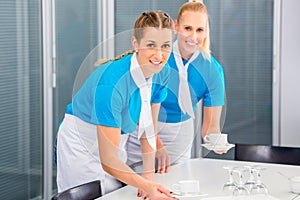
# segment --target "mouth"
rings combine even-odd
[[[194,47],[198,45],[198,43],[191,41],[186,41],[186,44],[190,46]]]
[[[150,60],[149,62],[154,65],[157,66],[161,65],[163,62],[161,61],[154,61]]]

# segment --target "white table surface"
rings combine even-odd
[[[224,193],[222,189],[224,184],[228,179],[228,172],[221,167],[226,166],[242,166],[257,165],[257,164],[266,168],[262,173],[262,181],[266,186],[271,196],[281,200],[300,200],[300,195],[290,192],[289,180],[281,174],[283,174],[288,177],[296,176],[300,176],[300,166],[273,164],[263,163],[247,162],[227,160],[201,158],[199,159],[192,159],[185,163],[174,166],[172,166],[170,172],[166,174],[155,174],[155,180],[171,190],[172,190],[172,185],[180,180],[189,179],[196,179],[200,181],[200,191],[209,195],[203,197],[199,197],[196,199],[214,199],[213,197],[217,197],[216,199],[227,199],[230,197]],[[99,200],[111,200],[120,199],[124,200],[141,199],[136,197],[137,189],[130,186],[126,186],[116,191],[99,198]]]
[[[296,198],[292,199],[295,200],[300,200],[300,194],[298,194]]]

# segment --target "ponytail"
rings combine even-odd
[[[95,62],[94,66],[97,67],[108,62],[118,60],[125,56],[130,55],[128,54],[132,54],[136,51],[134,50],[130,50],[114,58],[110,59],[101,59]]]

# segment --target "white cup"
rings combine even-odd
[[[177,194],[185,196],[189,196],[198,195],[200,192],[199,181],[197,180],[182,180],[177,183],[178,184],[173,184],[172,188],[173,188],[175,194]]]
[[[204,137],[204,141],[209,144],[215,146],[223,146],[227,144],[228,144],[227,138],[227,134],[221,133],[222,134],[218,133],[211,133],[209,134]]]

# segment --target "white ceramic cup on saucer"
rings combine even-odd
[[[228,135],[224,133],[211,133],[209,134],[204,137],[204,141],[209,144],[215,146],[224,146],[228,144],[227,135],[228,137]]]
[[[199,180],[182,180],[172,186],[174,193],[183,196],[192,196],[199,195],[200,193],[200,187]]]

